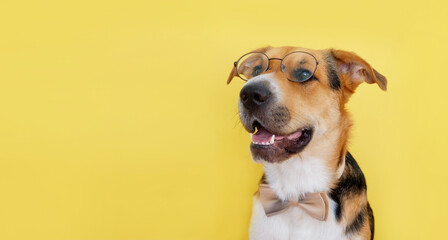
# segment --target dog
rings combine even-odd
[[[387,87],[387,79],[370,66],[367,62],[354,53],[336,49],[315,50],[296,47],[268,47],[255,50],[245,55],[235,62],[227,82],[228,85],[235,76],[246,81],[239,94],[239,114],[242,125],[250,133],[252,141],[250,145],[251,154],[254,161],[263,164],[264,174],[260,182],[259,190],[254,196],[249,238],[255,240],[318,239],[332,240],[374,239],[374,215],[367,198],[365,177],[354,158],[346,149],[352,122],[345,105],[360,83],[377,84],[384,92]]]

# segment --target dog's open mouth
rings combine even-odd
[[[309,127],[302,128],[292,133],[285,135],[276,135],[265,128],[259,124],[256,124],[257,131],[255,133],[251,133],[251,149],[253,156],[257,159],[264,160],[270,162],[280,162],[287,159],[291,154],[298,153],[302,151],[307,145],[310,141],[313,133],[313,129]]]

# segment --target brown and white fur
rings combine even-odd
[[[297,152],[274,150],[251,144],[251,151],[253,160],[263,164],[264,174],[262,181],[270,186],[280,199],[285,200],[297,198],[308,192],[325,192],[329,195],[330,209],[327,221],[319,221],[311,217],[299,208],[295,207],[275,216],[267,217],[257,195],[254,196],[253,209],[249,234],[251,240],[338,239],[373,239],[374,231],[374,222],[373,213],[367,200],[366,183],[362,172],[354,159],[347,150],[347,142],[352,123],[344,105],[361,82],[376,83],[382,90],[386,90],[387,82],[386,78],[373,69],[366,61],[353,53],[334,49],[314,50],[295,47],[266,47],[253,52],[263,52],[270,58],[282,58],[287,54],[294,51],[304,51],[313,55],[319,63],[312,79],[302,83],[289,81],[280,69],[280,61],[270,61],[270,68],[261,74],[249,79],[244,85],[242,91],[252,86],[263,87],[269,91],[270,100],[268,104],[250,109],[242,103],[240,92],[239,110],[241,122],[248,132],[253,133],[256,127],[262,127],[277,135],[287,135],[305,128],[312,129],[312,137],[303,149]],[[229,76],[228,83],[237,75],[235,67]]]

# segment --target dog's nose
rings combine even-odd
[[[253,110],[262,106],[269,102],[269,101],[271,94],[270,90],[268,88],[264,83],[261,82],[259,83],[247,85],[243,87],[240,93],[240,98],[244,106],[249,110]]]

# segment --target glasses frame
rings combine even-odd
[[[269,58],[265,53],[261,52],[251,52],[247,53],[242,56],[236,61],[234,62],[234,66],[236,70],[236,75],[241,79],[244,81],[248,81],[250,79],[245,79],[239,75],[238,70],[238,63],[247,55],[256,53],[264,55],[268,61],[267,67],[266,68],[261,75],[265,72],[270,69],[270,61],[273,60],[280,60],[281,62],[280,69],[281,71],[289,81],[296,82],[301,83],[299,82],[304,82],[312,78],[317,69],[319,63],[316,58],[315,56],[310,53],[303,51],[295,51],[285,55],[283,58]],[[286,68],[286,66],[284,69],[283,61],[286,57],[295,53],[302,53],[306,54],[310,56],[315,60],[316,64],[315,68],[310,77],[305,80],[302,81],[292,80],[287,77],[285,72]]]

